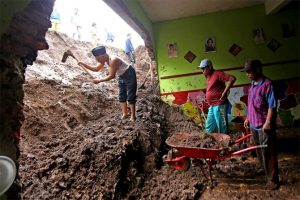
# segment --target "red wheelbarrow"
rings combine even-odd
[[[183,170],[187,170],[189,167],[191,162],[190,158],[193,158],[193,163],[200,167],[202,174],[208,179],[207,173],[205,173],[204,166],[206,162],[208,169],[209,175],[209,179],[212,183],[212,179],[211,172],[213,163],[217,160],[222,160],[248,152],[260,148],[264,148],[268,145],[260,145],[252,146],[242,149],[235,151],[230,150],[232,145],[239,143],[244,140],[252,136],[252,134],[248,134],[234,141],[230,141],[230,136],[226,134],[214,133],[210,134],[217,142],[222,144],[223,148],[218,149],[206,148],[192,147],[180,146],[180,141],[188,138],[193,135],[186,133],[182,134],[174,135],[166,140],[166,144],[173,148],[177,149],[179,153],[171,156],[173,158],[164,160],[167,163],[172,167],[176,169]],[[199,140],[201,139],[199,136]]]

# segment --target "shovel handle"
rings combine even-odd
[[[90,77],[94,79],[93,75],[83,66],[79,64],[78,64]],[[72,53],[71,56],[76,60],[77,64],[79,61]]]
[[[93,75],[83,66],[79,64],[78,64],[90,77],[94,79]],[[77,58],[76,61],[78,62]]]

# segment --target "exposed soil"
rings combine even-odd
[[[40,51],[37,59],[33,66],[29,66],[26,70],[26,78],[24,104],[25,121],[22,128],[20,147],[19,173],[22,186],[22,199],[29,199],[211,199],[300,199],[300,182],[299,129],[285,129],[278,134],[282,142],[280,146],[280,164],[282,184],[278,190],[272,191],[265,189],[264,173],[257,164],[256,159],[249,153],[215,162],[213,173],[214,187],[210,187],[210,183],[200,172],[198,167],[192,165],[190,169],[186,171],[175,170],[163,162],[163,156],[167,154],[170,149],[165,143],[166,139],[174,134],[185,133],[200,133],[200,129],[190,120],[186,118],[178,108],[169,106],[161,101],[156,86],[150,87],[150,80],[146,80],[145,89],[138,90],[137,114],[138,118],[136,122],[130,122],[129,119],[121,120],[119,107],[117,99],[117,88],[116,81],[107,82],[96,85],[91,83],[87,75],[76,63],[74,59],[70,58],[64,63],[60,62],[64,51],[70,48],[79,59],[89,63],[95,63],[94,59],[90,53],[91,44],[72,40],[66,36],[48,32],[47,39],[50,49],[46,51]],[[139,85],[143,80],[150,67],[142,59],[149,59],[144,47],[138,47],[136,67]],[[109,48],[108,53],[117,54],[126,60],[126,56],[121,50]],[[106,76],[103,74],[92,73],[96,76]],[[286,147],[291,144],[291,148]]]

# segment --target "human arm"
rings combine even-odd
[[[111,60],[109,70],[109,75],[106,77],[102,79],[93,79],[93,82],[96,84],[103,82],[109,81],[110,80],[114,78],[115,78],[118,66],[119,66],[121,61],[117,58],[115,58]]]
[[[273,108],[268,108],[266,121],[265,122],[263,126],[263,131],[265,132],[269,132],[272,128],[272,121],[274,118],[274,114],[275,116],[276,110]]]
[[[244,127],[245,129],[249,129],[249,121],[247,117],[244,122]]]
[[[229,78],[227,82],[228,82],[226,85],[225,89],[224,90],[221,95],[221,98],[219,99],[223,100],[226,96],[228,91],[232,86],[236,80],[236,77],[232,75],[229,75]]]
[[[103,69],[104,65],[100,63],[96,66],[92,66],[87,64],[80,61],[79,60],[78,65],[80,65],[92,71],[97,72]]]
[[[277,110],[276,112],[277,104],[277,100],[276,100],[273,86],[270,83],[267,87],[266,97],[268,105],[267,115],[266,117],[266,121],[264,122],[263,129],[264,132],[267,132],[274,128],[276,127],[273,127],[275,123],[274,123],[276,118]]]

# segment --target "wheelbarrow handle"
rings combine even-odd
[[[267,145],[255,145],[257,146],[253,146],[243,149],[237,151],[229,154],[229,157],[239,155],[243,153],[244,153],[260,148],[265,148],[269,146]]]
[[[253,134],[250,133],[234,141],[234,143],[239,143],[244,140],[252,136]]]
[[[186,156],[181,156],[177,157],[170,159],[165,160],[164,162],[170,162],[170,163],[174,162],[178,162],[183,160],[186,159]]]

